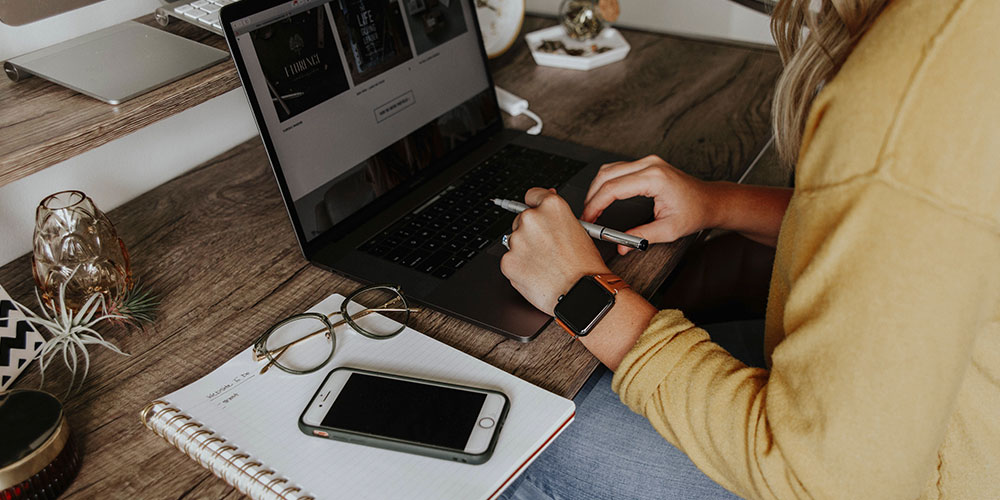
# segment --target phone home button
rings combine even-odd
[[[479,426],[485,429],[488,429],[494,426],[495,422],[494,418],[486,417],[482,418],[479,422]]]

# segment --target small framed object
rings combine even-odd
[[[6,291],[0,286],[0,393],[12,386],[17,378],[30,364],[44,344],[44,338],[19,309]]]

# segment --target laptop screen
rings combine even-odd
[[[277,159],[276,175],[291,203],[288,209],[305,244],[325,234],[336,239],[359,221],[359,212],[400,196],[406,182],[439,164],[442,159],[500,120],[478,36],[472,7],[466,0],[292,0],[251,14],[230,24],[244,75],[244,84],[254,105],[259,126]]]

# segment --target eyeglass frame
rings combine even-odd
[[[338,311],[328,314],[313,312],[298,313],[280,320],[263,333],[254,341],[252,352],[255,361],[269,361],[259,372],[263,375],[272,365],[288,373],[300,375],[312,373],[319,370],[330,362],[336,350],[336,341],[335,328],[347,324],[352,330],[361,335],[376,340],[385,340],[396,336],[408,327],[411,313],[421,312],[420,308],[409,307],[400,285],[381,284],[362,287],[345,297]],[[325,331],[331,343],[330,353],[326,359],[310,370],[296,370],[283,365],[277,360],[290,346]],[[325,324],[325,329],[320,329],[272,350],[266,349],[266,342],[273,333],[288,323],[307,318],[314,318]],[[396,330],[386,335],[373,334],[357,324],[355,320],[375,312],[405,312],[406,316]],[[379,306],[367,307],[351,315],[347,309],[355,297],[363,293],[378,290],[390,290],[397,296]],[[402,303],[402,308],[385,308],[390,304],[398,300]],[[330,316],[339,313],[342,319],[331,324]],[[272,357],[273,352],[279,353]]]

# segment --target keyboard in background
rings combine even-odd
[[[417,209],[362,245],[360,249],[372,255],[407,266],[443,279],[447,278],[501,235],[509,231],[515,215],[500,208],[491,202],[491,198],[523,199],[524,193],[531,187],[558,188],[586,164],[569,158],[512,145],[507,145]]]
[[[167,26],[171,17],[179,19],[201,27],[219,35],[223,35],[219,12],[223,6],[239,0],[196,0],[188,2],[168,2],[162,7],[156,9],[155,16],[158,23],[162,26]]]

